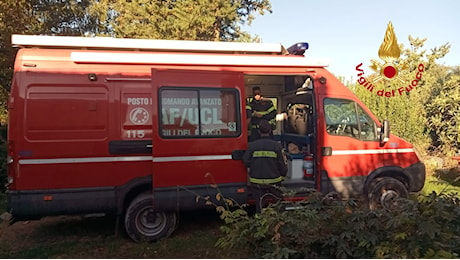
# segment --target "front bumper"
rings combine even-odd
[[[409,185],[409,192],[416,192],[420,191],[423,187],[425,183],[426,175],[426,171],[425,164],[422,162],[418,162],[406,168],[405,169],[406,173],[410,180]]]

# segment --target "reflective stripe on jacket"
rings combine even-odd
[[[260,101],[258,101],[251,97],[247,98],[246,99],[246,110],[247,118],[251,117],[253,112],[257,112],[263,116],[259,118],[257,117],[252,117],[251,120],[251,124],[250,129],[254,129],[258,128],[258,126],[260,119],[264,119],[268,121],[272,126],[273,131],[276,127],[276,119],[275,121],[276,113],[276,109],[272,101],[268,99],[264,99]]]
[[[282,182],[284,178],[281,175],[280,177],[272,179],[263,179],[251,178],[250,176],[249,180],[251,183],[258,184],[273,184],[277,183]]]
[[[243,161],[246,166],[250,168],[249,176],[249,180],[251,183],[262,184],[271,184],[281,182],[287,173],[287,161],[280,143],[268,137],[263,137],[260,139],[249,143],[248,147],[243,156]]]

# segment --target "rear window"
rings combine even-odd
[[[194,88],[180,88],[162,87],[160,91],[159,103],[161,114],[159,118],[160,134],[163,138],[185,138],[208,137],[232,137],[239,136],[241,132],[239,112],[239,99],[238,92],[233,89]]]

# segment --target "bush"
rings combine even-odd
[[[255,253],[254,257],[271,258],[449,258],[458,257],[460,249],[460,214],[459,199],[454,195],[439,195],[435,193],[420,197],[419,201],[401,200],[397,207],[394,211],[361,209],[351,202],[331,201],[326,197],[318,193],[312,196],[308,200],[290,205],[303,207],[292,211],[281,210],[287,206],[282,203],[272,205],[253,217],[241,213],[241,209],[235,214],[227,213],[224,218],[231,219],[227,224],[221,227],[223,235],[217,242],[217,246],[224,248],[235,248],[244,249]]]
[[[433,140],[433,146],[442,151],[447,155],[451,156],[460,153],[460,113],[457,112],[460,111],[460,88],[458,87],[460,83],[460,67],[458,67],[447,73],[444,78],[440,78],[433,87],[436,91],[430,98],[430,102],[426,105],[427,113],[427,123],[430,135]]]

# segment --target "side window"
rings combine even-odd
[[[334,99],[326,98],[324,101],[324,108],[326,123],[327,134],[343,136],[347,136],[366,141],[374,141],[376,137],[375,128],[376,130],[375,124],[371,117],[359,106],[354,102],[350,100],[340,99]]]
[[[233,89],[188,88],[167,88],[165,87],[160,90],[160,95],[159,104],[161,113],[160,118],[160,124],[161,136],[165,138],[183,138],[206,137],[230,137],[239,136],[241,132],[239,110],[239,99],[238,92]]]

